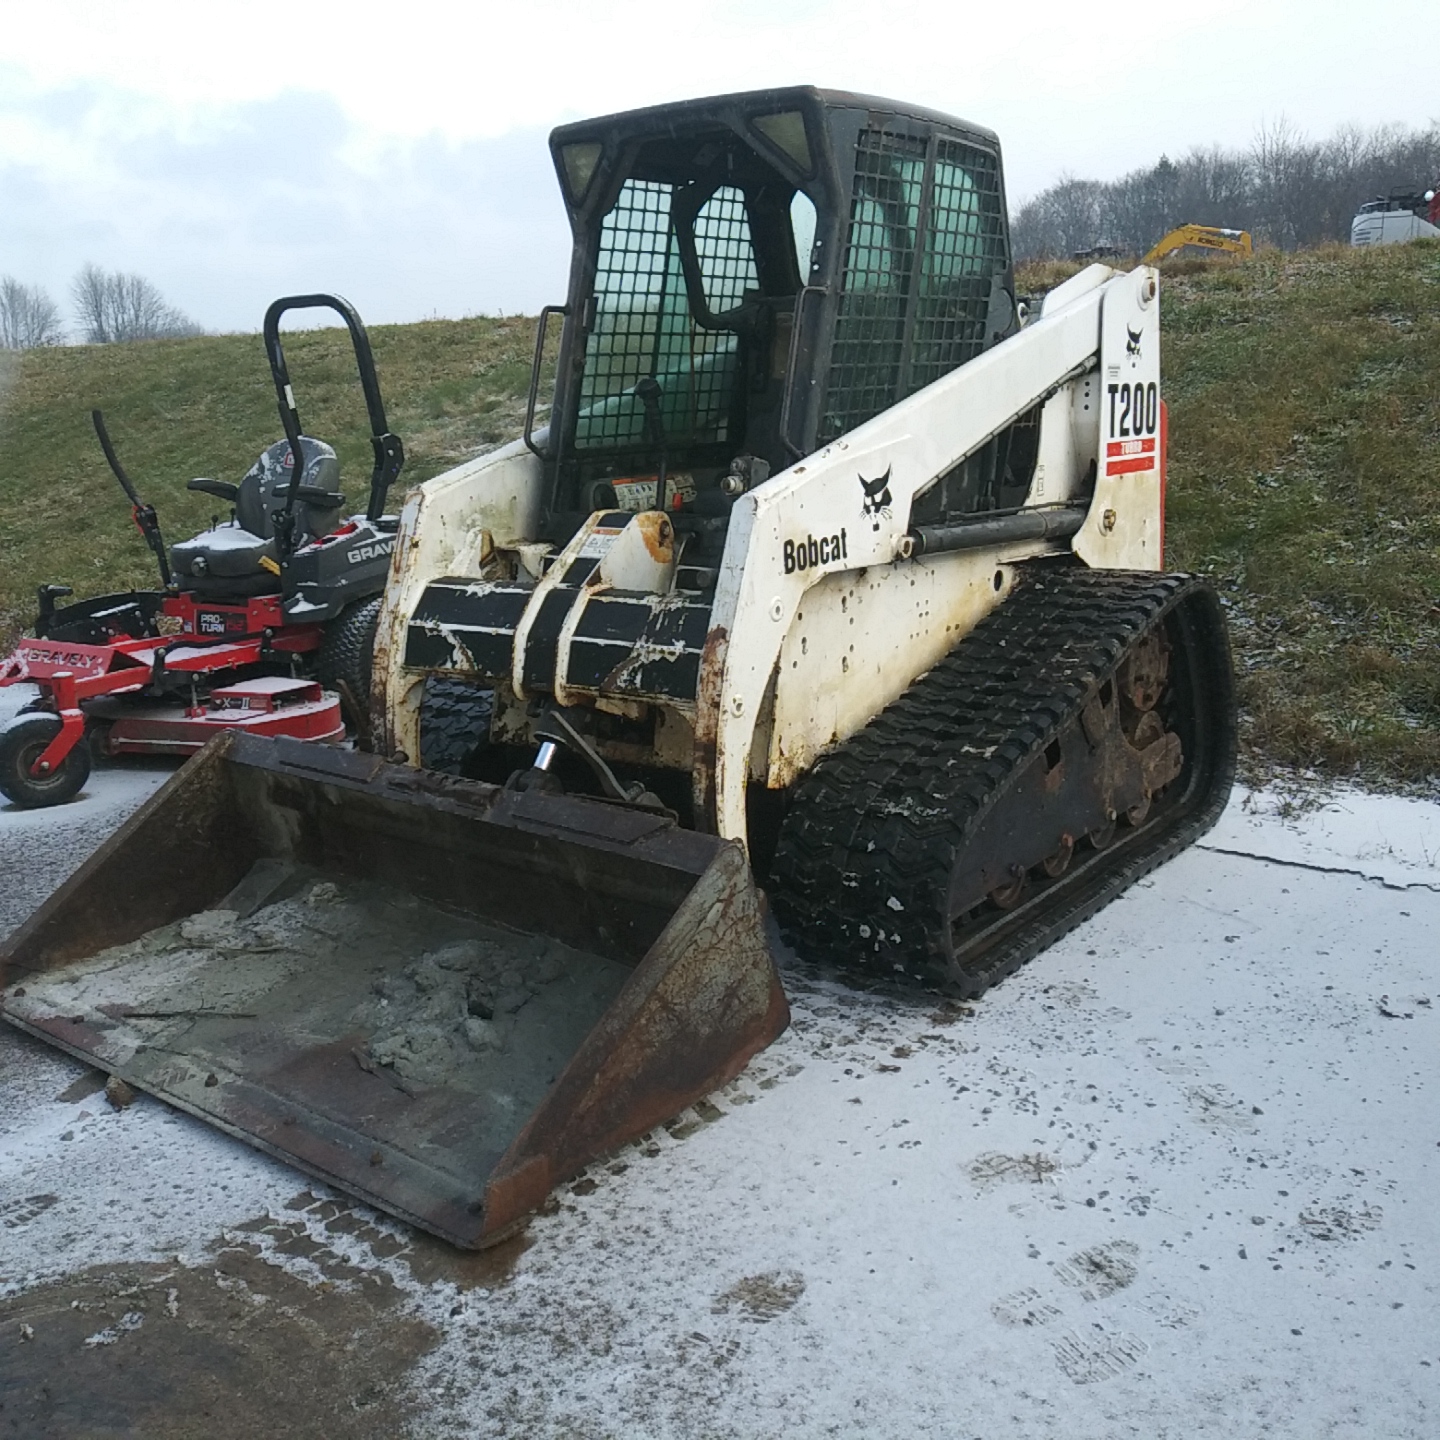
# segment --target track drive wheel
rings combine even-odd
[[[61,804],[73,798],[81,789],[91,774],[90,749],[82,739],[48,775],[30,775],[30,768],[60,732],[62,722],[54,713],[21,713],[0,731],[0,792],[19,808],[37,808]]]

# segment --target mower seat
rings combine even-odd
[[[171,548],[171,566],[182,588],[209,599],[240,599],[281,592],[276,540],[277,526],[284,513],[293,467],[289,441],[281,440],[267,448],[235,488],[235,517]],[[335,490],[339,480],[339,463],[332,446],[303,435],[299,443],[304,463],[301,482],[312,498],[297,498],[292,510],[297,544],[328,535],[339,524],[344,497]],[[317,502],[314,495],[325,495],[334,504]]]
[[[256,536],[273,538],[277,521],[285,509],[286,493],[294,472],[288,440],[280,440],[266,449],[239,483],[234,515],[239,524]],[[333,495],[335,502],[332,506],[297,497],[292,513],[302,533],[301,538],[321,538],[337,527],[344,498],[337,491],[340,475],[339,459],[331,445],[302,435],[300,445],[304,463],[301,484],[312,491]]]
[[[253,534],[236,520],[221,523],[171,548],[171,566],[179,585],[208,599],[239,599],[280,592],[281,586],[275,540]]]

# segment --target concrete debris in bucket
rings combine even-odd
[[[367,1048],[370,1059],[419,1084],[434,1084],[448,1077],[469,1053],[500,1050],[514,1027],[514,1016],[544,987],[561,977],[565,969],[558,945],[531,937],[506,937],[506,941],[476,938],[458,941],[427,953],[399,974],[386,974],[373,984],[374,999],[356,1017],[372,1035]]]
[[[473,1093],[543,1089],[626,981],[629,967],[548,938],[456,916],[379,885],[334,881],[265,860],[217,908],[192,915],[29,984],[25,1008],[74,1014],[118,1042],[158,1048],[184,1039],[193,1049],[198,1025],[217,1043],[239,1023],[264,1022],[322,1044],[346,1043],[360,1069],[391,1079],[410,1094],[441,1085]]]

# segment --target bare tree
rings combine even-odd
[[[64,333],[59,310],[49,295],[42,287],[25,285],[9,276],[0,276],[0,349],[24,349],[56,345],[63,343]]]
[[[1292,248],[1325,238],[1320,218],[1324,208],[1322,185],[1323,164],[1321,148],[1306,139],[1283,117],[1259,131],[1251,151],[1257,209],[1255,229],[1282,248]]]
[[[1014,247],[1018,256],[1063,256],[1095,245],[1100,238],[1100,198],[1104,188],[1099,182],[1065,176],[1054,185],[1018,210],[1013,221]]]
[[[1117,182],[1102,187],[1099,208],[1105,242],[1133,253],[1146,249],[1151,241],[1138,244],[1142,236],[1161,236],[1175,225],[1176,201],[1181,183],[1181,170],[1163,154],[1160,160],[1153,168],[1134,171]]]
[[[101,344],[201,334],[201,328],[175,307],[168,304],[155,286],[141,275],[110,272],[88,263],[78,272],[71,286],[72,299],[87,343]]]

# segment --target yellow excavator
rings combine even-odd
[[[1253,252],[1252,238],[1248,231],[1186,224],[1171,230],[1146,253],[1141,262],[1145,265],[1153,265],[1187,247],[1195,247],[1211,251],[1247,256]]]
[[[550,139],[574,243],[567,299],[542,314],[524,436],[418,486],[401,512],[373,650],[371,753],[227,732],[189,762],[3,946],[3,1010],[9,1022],[460,1246],[486,1246],[522,1224],[554,1185],[728,1081],[787,1025],[782,944],[876,985],[975,998],[1204,832],[1225,807],[1235,763],[1235,706],[1224,612],[1207,582],[1163,571],[1166,420],[1160,393],[1160,275],[1087,266],[1027,315],[1016,299],[998,138],[985,129],[914,105],[804,87],[713,97],[564,125]],[[540,388],[549,321],[561,327],[554,390]]]

